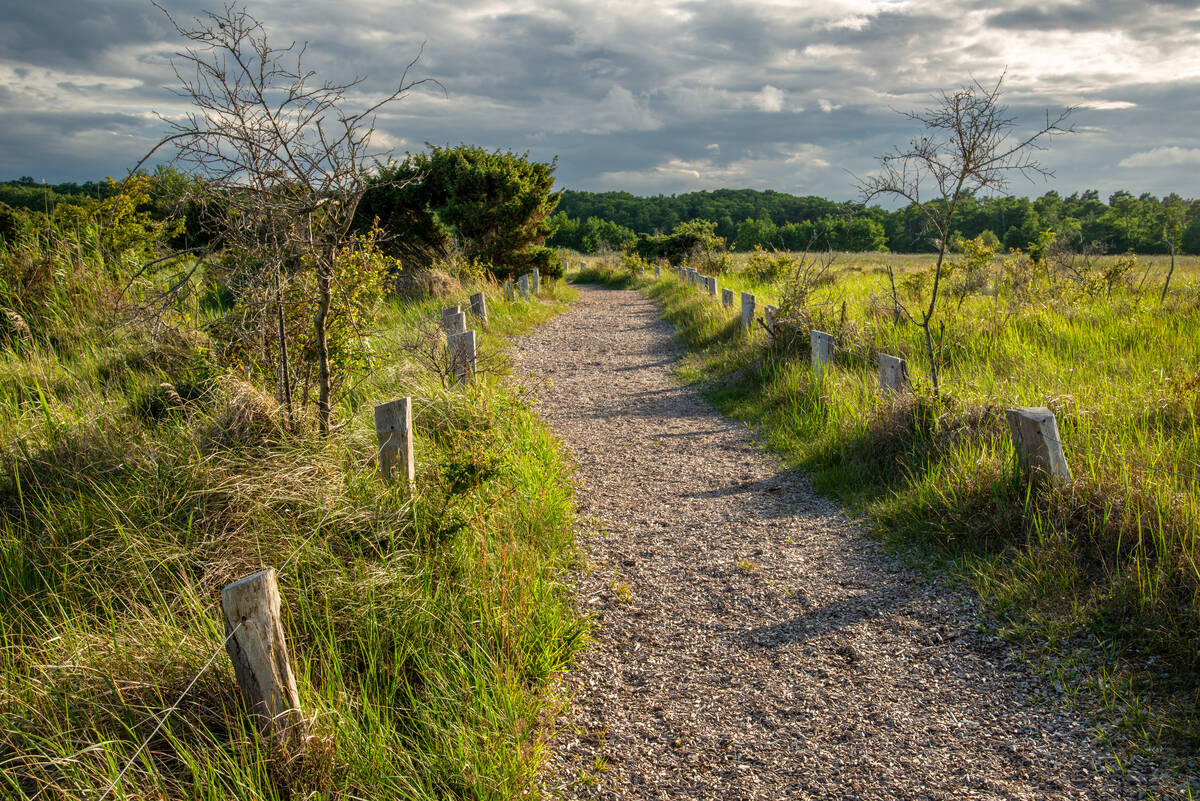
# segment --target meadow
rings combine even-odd
[[[1049,268],[1023,256],[997,254],[972,270],[959,261],[944,287],[940,393],[932,392],[924,335],[897,307],[897,301],[913,311],[929,295],[931,255],[838,253],[825,271],[798,269],[800,254],[759,253],[749,257],[707,256],[694,266],[717,277],[721,287],[756,294],[759,316],[767,303],[781,308],[773,337],[760,322],[747,335],[738,324],[738,308],[724,309],[701,288],[691,289],[664,266],[658,280],[640,260],[614,256],[589,258],[574,280],[636,287],[660,300],[689,352],[678,370],[683,380],[700,385],[720,411],[753,424],[772,451],[810,474],[819,490],[839,499],[900,556],[975,589],[998,630],[1077,705],[1094,714],[1101,736],[1123,749],[1169,754],[1194,770],[1200,720],[1200,259],[1178,258],[1170,292],[1159,302],[1168,257],[1095,259],[1088,267]],[[1055,412],[1073,480],[1059,485],[1017,469],[1004,409],[1045,405]],[[913,391],[899,395],[880,394],[876,361],[879,352],[906,358]],[[810,367],[809,329],[835,335],[834,367],[819,376]]]
[[[533,792],[546,724],[559,704],[548,684],[586,634],[562,579],[572,559],[572,494],[563,452],[507,376],[506,340],[556,313],[574,291],[548,282],[533,302],[506,301],[492,281],[452,285],[450,297],[394,296],[382,302],[366,344],[367,362],[356,369],[337,400],[334,432],[322,437],[309,419],[286,423],[269,374],[222,362],[200,303],[165,318],[135,314],[117,298],[132,263],[113,263],[86,241],[58,235],[22,239],[0,249],[1,306],[21,301],[27,320],[6,317],[0,364],[0,796],[16,799],[206,799],[515,797]],[[308,734],[300,754],[275,752],[247,718],[229,660],[218,598],[221,586],[267,566],[278,569],[285,626]],[[448,387],[418,354],[439,334],[440,308],[479,288],[488,293],[490,320],[481,340],[483,373],[469,386]],[[417,492],[379,480],[372,405],[405,395],[414,398]]]

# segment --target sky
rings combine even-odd
[[[1200,7],[1196,0],[985,2],[938,0],[805,0],[801,2],[628,2],[621,0],[544,2],[356,0],[337,2],[250,0],[246,7],[266,26],[273,44],[306,43],[305,64],[330,81],[366,76],[350,100],[361,103],[392,91],[409,61],[421,54],[409,77],[432,79],[380,112],[374,145],[397,152],[462,142],[558,159],[556,175],[561,188],[652,194],[744,186],[850,201],[881,155],[920,132],[901,112],[927,109],[939,91],[1005,77],[1003,99],[1021,130],[1043,123],[1046,115],[1071,106],[1075,134],[1055,138],[1040,158],[1054,178],[1012,182],[1011,193],[1030,196],[1098,189],[1103,197],[1117,189],[1200,198]],[[52,182],[121,176],[168,131],[164,120],[188,111],[170,64],[182,41],[163,12],[146,0],[0,0],[0,180],[26,175]],[[212,1],[161,0],[182,21],[215,5]]]

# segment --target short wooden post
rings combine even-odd
[[[1006,409],[1006,418],[1013,438],[1019,464],[1026,470],[1039,469],[1049,474],[1054,481],[1070,482],[1072,478],[1065,456],[1054,413],[1045,407]]]
[[[880,353],[878,357],[879,365],[879,380],[881,392],[885,394],[906,392],[909,385],[907,371],[906,360],[886,354]]]
[[[470,296],[470,303],[472,312],[480,322],[481,326],[487,327],[487,315],[486,298],[484,292],[479,292]]]
[[[755,297],[752,293],[741,292],[741,323],[744,330],[749,331],[752,329],[755,312]]]
[[[261,734],[286,753],[293,753],[302,745],[305,733],[294,673],[292,669],[280,617],[281,603],[275,569],[269,568],[223,587],[221,595],[226,634],[226,649],[232,661],[241,693]]]
[[[531,291],[536,296],[540,291],[540,272],[538,268],[532,268],[532,280]]]
[[[811,355],[812,368],[818,375],[822,374],[832,361],[834,349],[834,339],[832,335],[818,330],[812,330],[810,335]]]
[[[719,289],[718,280],[715,276],[709,277],[708,285],[709,295],[714,298],[718,296]]]
[[[764,305],[764,323],[768,330],[774,335],[776,318],[778,312],[778,308],[772,305]]]
[[[503,284],[504,297],[508,301],[514,301],[514,287],[511,278],[505,280]]]
[[[451,337],[466,330],[466,312],[459,311],[443,321],[446,328],[447,337]]]
[[[469,383],[476,376],[476,336],[474,330],[466,330],[451,337],[449,344],[451,355],[451,364],[452,372],[457,382],[462,383]]]
[[[660,278],[660,265],[657,263],[655,263],[653,268],[654,270],[654,275],[656,279]]]
[[[725,308],[733,308],[735,298],[734,291],[730,289],[722,289],[722,306]]]
[[[379,451],[379,467],[381,475],[385,482],[392,483],[392,472],[398,463],[402,467],[406,483],[411,490],[415,482],[415,474],[413,452],[412,406],[410,397],[404,397],[397,400],[375,406],[374,415]]]
[[[451,307],[444,308],[442,311],[442,324],[447,333],[454,333],[453,327],[456,316],[461,313],[461,307],[456,305]]]
[[[564,275],[568,272],[569,268],[568,260],[564,256],[561,263],[562,265],[562,271]]]
[[[520,275],[519,282],[519,288],[521,299],[528,301],[530,298],[529,274]]]

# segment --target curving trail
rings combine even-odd
[[[921,579],[882,553],[831,502],[816,496],[800,474],[782,469],[762,452],[745,426],[720,416],[693,389],[680,386],[670,371],[680,352],[655,303],[634,292],[582,287],[578,305],[520,341],[516,362],[529,375],[540,414],[562,436],[579,467],[579,542],[590,566],[578,575],[578,602],[600,625],[565,684],[572,700],[542,782],[549,794],[568,798],[725,799],[1089,799],[1142,797],[1154,779],[1132,772],[1123,776],[1074,715],[1056,711],[1042,684],[1009,659],[1004,645],[974,629],[979,614],[966,595]]]

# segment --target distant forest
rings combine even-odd
[[[639,197],[626,192],[597,193],[563,190],[554,218],[555,233],[547,244],[593,252],[604,247],[619,248],[639,234],[667,233],[683,222],[700,219],[716,222],[716,231],[733,250],[770,249],[802,250],[808,246],[856,251],[885,249],[898,252],[924,252],[937,250],[932,235],[924,227],[920,208],[912,206],[894,211],[853,203],[840,203],[813,196],[801,197],[771,190],[725,189],[668,196]],[[1174,194],[1159,198],[1147,193],[1137,196],[1123,190],[1112,193],[1105,202],[1094,189],[1064,197],[1052,190],[1033,200],[1022,197],[966,198],[958,210],[956,232],[966,239],[980,236],[1011,249],[1024,249],[1039,242],[1047,230],[1055,232],[1059,241],[1114,253],[1184,253],[1200,254],[1200,200],[1188,200]]]
[[[766,190],[724,189],[665,196],[640,197],[626,192],[596,193],[564,189],[550,223],[549,245],[591,253],[604,248],[622,249],[642,234],[666,233],[691,220],[707,220],[716,224],[716,232],[732,250],[773,249],[800,250],[809,247],[856,251],[885,250],[900,252],[925,252],[937,250],[932,235],[924,228],[921,211],[912,205],[892,212],[879,207]],[[1010,249],[1025,249],[1038,242],[1051,230],[1062,243],[1114,253],[1158,254],[1171,252],[1200,254],[1200,201],[1172,194],[1159,198],[1145,192],[1138,197],[1122,189],[1102,199],[1096,190],[1062,196],[1052,190],[1035,199],[1017,197],[967,198],[958,209],[956,232],[965,239],[979,236]],[[0,204],[32,211],[51,211],[59,204],[85,205],[117,192],[117,184],[106,182],[43,184],[26,177],[0,183]]]

